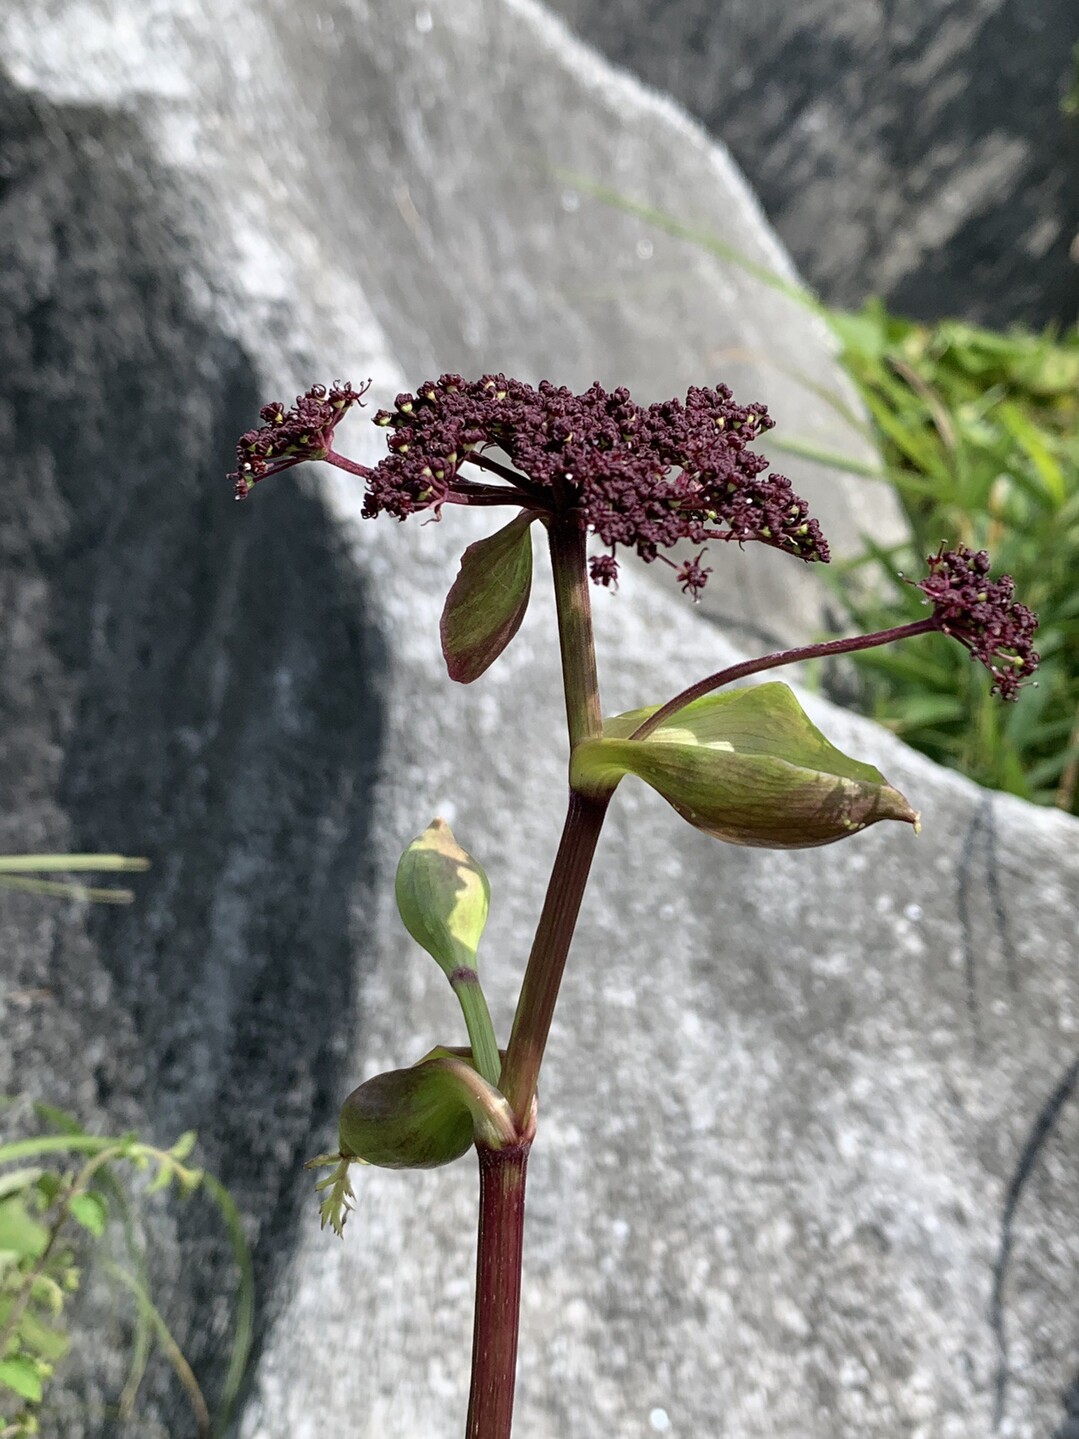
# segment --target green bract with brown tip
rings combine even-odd
[[[519,629],[529,602],[533,563],[530,527],[535,515],[524,512],[494,534],[467,547],[462,557],[459,572],[448,594],[440,623],[441,642],[450,678],[467,684],[478,678],[504,650]]]
[[[395,889],[399,911],[406,929],[451,978],[457,970],[475,968],[477,950],[487,920],[490,890],[485,871],[457,842],[449,825],[438,817],[407,847],[398,865]]]
[[[363,1083],[346,1098],[340,1112],[339,1133],[342,1157],[385,1168],[408,1169],[440,1167],[460,1157],[477,1141],[488,1149],[502,1149],[518,1140],[513,1116],[503,1095],[480,1075],[466,1056],[440,1047],[409,1068],[385,1072]]]
[[[804,848],[832,843],[887,818],[917,825],[917,815],[904,797],[873,767],[843,754],[812,724],[787,685],[774,683],[707,696],[686,706],[641,741],[628,738],[656,709],[627,713],[604,722],[604,736],[576,746],[570,763],[572,788],[594,798],[610,794],[624,774],[635,774],[655,789],[690,823],[719,839],[742,845],[775,848]]]

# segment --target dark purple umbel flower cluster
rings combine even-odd
[[[333,386],[315,385],[297,398],[293,407],[287,409],[282,402],[270,402],[260,410],[262,425],[243,434],[237,445],[237,470],[229,475],[237,499],[244,498],[259,480],[304,461],[326,459],[332,452],[332,440],[335,427],[353,405],[361,402],[370,382],[356,390],[348,383],[337,382]]]
[[[384,512],[402,519],[419,511],[438,511],[444,503],[508,503],[551,515],[577,511],[608,550],[590,561],[593,581],[610,586],[618,576],[616,549],[622,545],[650,562],[679,541],[760,541],[809,561],[828,561],[828,548],[818,525],[784,476],[766,473],[769,461],[749,447],[773,423],[762,405],[737,406],[727,386],[691,389],[685,398],[642,408],[623,387],[607,393],[598,383],[580,395],[545,381],[536,387],[495,374],[473,381],[446,375],[398,398],[394,409],[378,412],[374,422],[389,429],[389,454],[369,474],[365,513],[372,517]],[[460,471],[468,461],[510,482],[501,501],[496,486],[472,484]],[[696,597],[710,573],[696,558],[679,568],[679,582]],[[512,462],[513,472],[484,453],[496,447]]]
[[[1038,622],[1037,615],[1014,598],[1016,584],[1008,574],[995,581],[989,580],[990,558],[986,550],[975,552],[963,546],[947,552],[942,545],[937,555],[928,557],[929,575],[916,585],[933,604],[936,627],[961,643],[993,676],[992,692],[1009,701],[1018,697],[1022,680],[1033,673],[1040,657],[1033,649],[1033,638]]]

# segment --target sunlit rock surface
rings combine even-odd
[[[1022,6],[1006,0],[800,0],[552,0],[552,7],[609,57],[675,97],[732,149],[806,276],[833,303],[854,307],[871,294],[885,294],[900,311],[928,318],[957,315],[987,323],[1072,324],[1079,313],[1079,120],[1062,112],[1061,101],[1077,81],[1073,50],[1079,39],[1079,14],[1073,0],[1042,0]]]
[[[282,477],[235,507],[220,476],[259,403],[322,377],[374,378],[379,401],[441,368],[628,383],[645,400],[727,376],[741,398],[766,397],[787,433],[867,458],[805,381],[844,393],[822,332],[801,307],[703,253],[593,199],[566,174],[586,174],[668,210],[689,193],[705,226],[781,274],[791,269],[730,162],[669,104],[613,73],[525,0],[412,5],[7,4],[0,16],[0,294],[3,842],[7,849],[123,849],[153,858],[133,909],[105,915],[4,894],[1,1086],[68,1105],[94,1126],[138,1125],[162,1141],[197,1126],[205,1161],[232,1184],[257,1251],[260,1346],[238,1431],[247,1439],[346,1433],[369,1439],[430,1439],[464,1425],[475,1181],[470,1163],[421,1177],[364,1172],[344,1244],[321,1233],[302,1158],[332,1144],[334,1105],[361,1077],[463,1037],[444,979],[397,924],[391,882],[399,850],[437,813],[489,870],[494,897],[484,964],[502,1035],[557,837],[566,761],[551,604],[542,563],[531,613],[507,654],[472,690],[448,684],[437,647],[437,616],[463,547],[485,528],[470,514],[427,525],[360,522],[358,488],[337,474]],[[1076,894],[1079,828],[1072,820],[982,792],[910,753],[881,730],[814,700],[813,714],[839,745],[880,765],[923,813],[923,835],[881,827],[836,848],[780,856],[721,847],[688,829],[650,793],[626,783],[608,823],[555,1026],[532,1170],[518,1429],[522,1439],[668,1434],[827,1439],[1052,1434],[1076,1366]],[[611,712],[658,700],[735,652],[661,573],[627,570],[619,595],[596,595],[605,703]],[[160,1301],[213,1399],[222,1379],[230,1274],[204,1209],[154,1227]],[[824,608],[813,574],[781,556],[716,555],[716,604],[744,640],[816,630]],[[105,1434],[97,1413],[123,1382],[122,1320],[113,1318],[69,1381],[65,1436]],[[830,535],[896,519],[880,493],[790,463]],[[146,1400],[169,1433],[190,1422],[161,1375]],[[355,418],[348,447],[373,459],[382,437]]]

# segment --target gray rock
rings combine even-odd
[[[552,7],[615,61],[675,97],[731,148],[801,269],[831,302],[854,307],[869,294],[884,294],[899,310],[925,317],[959,314],[988,323],[1071,324],[1079,311],[1079,273],[1074,245],[1079,229],[1079,124],[1062,116],[1059,102],[1075,76],[1071,50],[1079,40],[1079,19],[1071,0],[1016,5],[1004,0],[901,0],[897,3],[757,0],[552,0]]]
[[[609,71],[525,0],[432,6],[218,6],[107,4],[44,8],[10,0],[0,18],[6,66],[0,220],[4,455],[3,821],[7,848],[125,848],[155,860],[131,912],[99,914],[2,895],[6,1004],[0,1084],[71,1105],[90,1123],[139,1124],[163,1140],[191,1123],[242,1205],[259,1258],[262,1345],[239,1432],[250,1439],[329,1433],[420,1439],[462,1427],[475,1184],[469,1164],[426,1176],[365,1173],[344,1245],[321,1234],[301,1157],[332,1144],[334,1103],[361,1077],[461,1035],[444,982],[397,925],[390,882],[399,849],[438,812],[488,867],[496,900],[485,950],[490,999],[503,1035],[558,830],[565,757],[550,604],[544,583],[514,646],[474,690],[449,685],[437,650],[437,613],[477,517],[449,514],[440,525],[360,523],[358,489],[337,473],[281,478],[234,508],[219,477],[260,399],[333,374],[376,377],[379,399],[441,367],[628,381],[644,398],[672,393],[748,346],[836,385],[824,338],[804,313],[686,247],[666,248],[629,217],[595,208],[550,169],[588,170],[631,192],[646,175],[661,207],[706,175],[705,220],[776,266],[787,264],[732,167],[670,106]],[[877,830],[835,849],[781,856],[721,848],[686,828],[651,794],[625,786],[605,836],[555,1028],[532,1175],[518,1431],[521,1437],[728,1433],[736,1436],[967,1436],[1051,1434],[1074,1366],[1075,940],[1079,826],[977,789],[910,753],[878,728],[810,700],[835,742],[882,765],[925,813],[923,838]],[[627,571],[620,594],[595,599],[608,710],[657,700],[735,652],[655,574]],[[182,1215],[156,1236],[161,1302],[212,1394],[221,1378],[227,1272],[205,1212]],[[122,1324],[94,1333],[104,1374],[69,1381],[85,1404],[115,1390]],[[782,611],[754,607],[793,562],[758,553],[748,619],[783,634]],[[788,403],[792,430],[823,422],[810,391],[783,379]],[[148,1398],[168,1432],[181,1432],[180,1401],[161,1380]],[[380,434],[354,422],[352,452],[373,458]],[[750,367],[731,357],[739,394],[756,393]],[[65,1418],[65,1436],[102,1432],[93,1419]]]

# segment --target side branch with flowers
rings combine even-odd
[[[708,675],[660,705],[603,719],[588,584],[616,585],[620,549],[671,566],[682,589],[697,599],[712,570],[702,562],[709,544],[758,542],[808,563],[829,561],[828,545],[804,501],[752,446],[774,424],[763,405],[739,406],[726,386],[690,389],[685,398],[642,407],[623,388],[608,392],[596,384],[580,395],[545,381],[537,387],[496,374],[471,381],[446,374],[373,417],[387,433],[388,454],[373,468],[357,464],[334,449],[337,426],[369,388],[314,386],[291,406],[264,406],[261,425],[241,437],[232,482],[239,499],[269,476],[308,460],[324,460],[365,481],[364,515],[438,515],[446,504],[511,508],[510,522],[466,550],[443,612],[440,636],[450,678],[467,684],[482,675],[514,638],[532,592],[532,526],[544,529],[551,555],[570,752],[565,822],[505,1049],[500,1049],[480,982],[477,956],[490,902],[486,874],[437,818],[406,850],[397,872],[397,901],[406,928],[443,969],[460,1003],[470,1042],[468,1049],[435,1048],[415,1065],[368,1079],[343,1102],[338,1149],[311,1162],[332,1167],[321,1184],[323,1221],[341,1233],[352,1196],[349,1167],[356,1162],[410,1169],[443,1165],[477,1149],[480,1187],[475,1324],[466,1439],[509,1439],[512,1424],[527,1161],[536,1133],[536,1097],[541,1064],[581,903],[608,806],[623,775],[633,773],[653,787],[691,824],[729,843],[777,848],[827,845],[887,818],[916,825],[917,813],[874,767],[840,753],[808,719],[788,686],[777,683],[718,693],[737,679],[818,655],[837,655],[939,631],[953,637],[990,671],[994,691],[1011,700],[1036,666],[1034,614],[1016,600],[1010,578],[990,579],[988,554],[940,548],[919,585],[930,611],[924,619],[867,635],[782,651]],[[683,541],[700,547],[694,558],[677,561],[664,552]],[[589,534],[601,548],[588,557]]]

